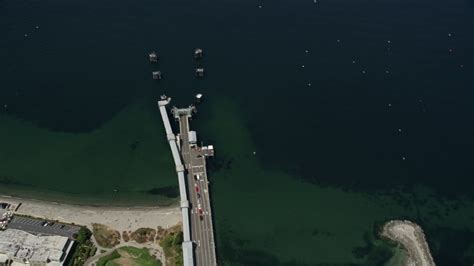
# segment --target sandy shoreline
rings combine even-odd
[[[410,221],[404,220],[393,220],[386,223],[383,228],[381,235],[386,237],[401,244],[407,251],[408,256],[405,265],[411,265],[434,266],[435,264],[423,231],[420,226]]]
[[[159,225],[166,229],[181,222],[181,214],[179,206],[157,207],[99,207],[58,203],[39,200],[29,199],[0,195],[0,202],[6,202],[15,205],[22,203],[16,212],[17,214],[21,214],[53,220],[57,220],[68,223],[73,223],[86,226],[92,230],[92,223],[98,223],[106,225],[120,232],[125,231],[133,231],[139,228],[146,227],[156,229]]]

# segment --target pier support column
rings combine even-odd
[[[184,200],[180,202],[181,204],[181,209],[185,208],[188,209],[189,207],[189,202],[188,200]]]

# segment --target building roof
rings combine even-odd
[[[189,131],[189,142],[192,143],[196,143],[197,141],[197,136],[196,131]]]
[[[64,258],[63,254],[70,242],[67,237],[59,236],[39,236],[28,233],[24,231],[13,229],[8,229],[4,231],[0,231],[0,254],[5,255],[14,260],[20,262],[42,262],[44,263],[49,261],[54,262],[59,262]]]
[[[9,258],[6,254],[0,254],[0,263],[5,264],[6,262]]]

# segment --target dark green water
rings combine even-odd
[[[223,265],[399,265],[404,252],[376,238],[374,231],[386,219],[405,218],[414,220],[424,228],[437,265],[472,265],[474,261],[474,204],[473,199],[474,97],[474,4],[471,0],[438,1],[317,1],[200,1],[22,1],[0,0],[0,193],[90,204],[122,205],[175,203],[177,184],[170,152],[155,102],[163,92],[173,97],[173,104],[188,105],[196,92],[204,93],[206,99],[192,123],[202,140],[217,146],[217,156],[209,163],[219,257]],[[205,49],[206,78],[201,80],[194,79],[192,53],[195,46]],[[146,61],[149,50],[157,50],[162,58],[158,66],[165,78],[158,84],[151,79],[152,66]]]

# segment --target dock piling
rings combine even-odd
[[[149,61],[153,63],[159,62],[158,61],[158,56],[156,52],[154,51],[152,51],[149,55]]]
[[[162,76],[161,71],[153,71],[152,74],[154,80],[161,80]]]
[[[195,72],[197,77],[204,77],[204,68],[196,68]]]
[[[197,59],[201,59],[203,56],[203,50],[199,48],[196,48],[194,52],[194,58]]]

